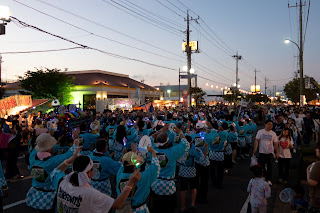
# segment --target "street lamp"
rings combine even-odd
[[[195,72],[194,68],[191,68],[190,71],[191,74],[195,73]]]
[[[170,96],[171,90],[167,90],[167,93],[169,94],[169,98],[170,100]]]
[[[183,66],[183,71],[187,71],[188,69],[188,67],[187,66]]]
[[[299,59],[300,75],[300,106],[303,106],[304,104],[304,91],[305,85],[304,87],[303,72],[303,48],[300,46],[295,42],[289,39],[284,40],[284,43],[289,44],[290,42],[296,45],[299,51]],[[301,44],[302,46],[302,43]]]
[[[208,82],[207,84],[206,82],[206,86],[209,86]]]
[[[5,33],[5,25],[8,23],[6,22],[10,22],[10,18],[11,14],[9,7],[5,6],[0,6],[0,21],[2,21],[2,23],[0,23],[0,35],[6,34]]]

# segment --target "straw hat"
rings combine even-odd
[[[35,148],[38,152],[42,152],[50,150],[57,142],[55,138],[54,138],[48,133],[43,133],[39,135],[36,140],[36,144],[37,144]]]

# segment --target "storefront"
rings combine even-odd
[[[87,70],[85,71],[74,71],[66,72],[66,74],[72,78],[74,83],[71,94],[73,98],[72,104],[76,104],[77,107],[85,111],[103,112],[104,110],[109,108],[109,104],[113,108],[120,104],[109,103],[113,99],[127,99],[131,101],[138,100],[137,106],[154,100],[158,100],[163,95],[162,92],[153,87],[130,78],[128,75],[99,70]],[[22,89],[19,82],[5,85],[6,93],[7,96],[18,94]],[[124,106],[124,108],[128,108],[134,106],[134,104],[129,104],[130,106]]]

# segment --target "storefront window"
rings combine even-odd
[[[83,109],[86,110],[95,110],[96,108],[96,96],[95,94],[92,94],[88,95],[83,95]]]

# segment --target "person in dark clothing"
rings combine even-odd
[[[307,116],[303,118],[302,126],[303,130],[303,138],[304,144],[307,148],[308,147],[313,133],[313,128],[315,128],[315,125],[313,119],[311,117],[310,112],[307,112],[306,115]]]
[[[21,144],[20,142],[22,137],[21,134],[21,129],[18,122],[13,122],[11,130],[13,137],[9,142],[8,145],[8,154],[6,175],[6,179],[15,179],[19,177],[20,176],[20,172],[18,167],[17,164],[19,153],[19,149]]]
[[[276,134],[278,136],[280,135],[282,131],[285,127],[285,124],[283,122],[283,117],[280,115],[276,115],[275,117],[276,121],[273,125],[273,129],[272,129]]]

